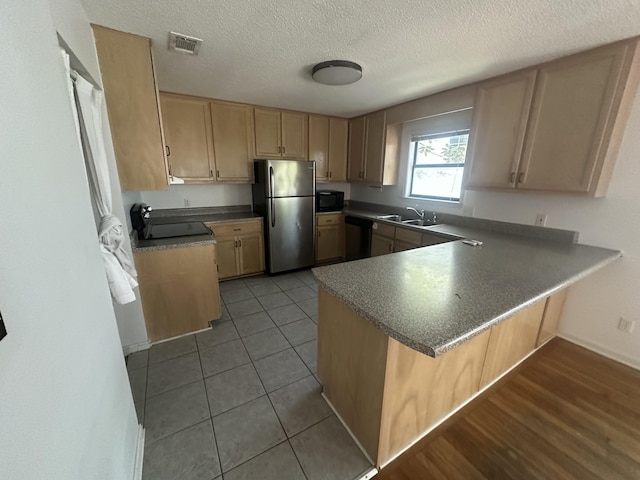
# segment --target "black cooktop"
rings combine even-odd
[[[165,224],[147,225],[145,239],[160,239],[178,237],[207,234],[211,234],[211,231],[201,222],[184,222],[186,223]]]

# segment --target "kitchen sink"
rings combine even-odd
[[[390,214],[386,215],[380,215],[376,217],[377,219],[391,221],[400,223],[402,219],[403,218],[399,215],[395,214]]]
[[[400,223],[404,225],[410,225],[414,226],[425,227],[432,226],[437,224],[437,222],[431,222],[427,220],[419,219],[403,219],[402,215],[394,214],[387,214],[385,215],[378,215],[376,218],[380,220],[385,220]]]
[[[402,220],[401,222],[402,224],[420,226],[429,225],[431,224],[426,223],[421,219],[409,219],[407,220]]]

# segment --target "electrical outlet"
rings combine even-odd
[[[635,326],[635,321],[633,320],[628,320],[622,317],[620,317],[617,328],[621,331],[627,333],[632,333],[633,330]]]
[[[186,198],[184,198],[184,205],[185,207],[189,207],[190,205],[190,199]]]
[[[546,224],[547,218],[547,214],[537,214],[535,221],[535,225],[541,227],[545,226]]]

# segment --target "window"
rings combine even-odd
[[[459,201],[461,196],[463,172],[469,134],[469,130],[427,135],[412,136],[410,150],[412,157],[410,175],[409,196],[418,198],[451,201]]]

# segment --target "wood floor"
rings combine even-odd
[[[381,471],[374,480],[461,479],[640,479],[640,372],[605,358],[561,339],[554,339],[499,383],[453,417]]]

